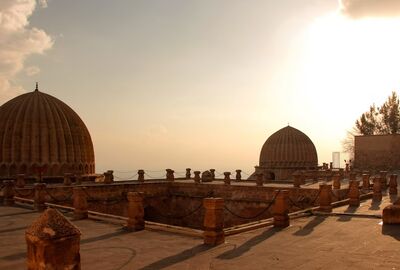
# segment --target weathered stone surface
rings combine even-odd
[[[203,201],[203,205],[205,209],[204,224],[204,244],[209,245],[218,245],[224,243],[225,237],[223,229],[224,225],[224,200],[221,198],[204,198]]]
[[[144,194],[141,192],[128,192],[127,196],[128,200],[128,207],[127,214],[128,218],[126,226],[124,228],[127,230],[134,231],[143,230],[145,226],[144,215],[144,207],[143,202]]]
[[[382,196],[381,181],[380,177],[376,177],[374,178],[373,187],[373,200],[376,201],[380,201],[382,200]]]
[[[358,207],[360,204],[360,196],[359,185],[359,181],[357,180],[351,180],[349,184],[349,206],[351,206]]]
[[[285,227],[289,226],[290,223],[288,214],[289,212],[288,198],[289,192],[286,190],[278,190],[274,192],[275,198],[275,200],[273,206],[273,213],[274,227]]]
[[[393,174],[390,176],[389,185],[389,194],[392,195],[397,195],[398,192],[397,187],[397,174]]]
[[[51,269],[58,270],[67,269],[80,270],[80,231],[60,213],[54,209],[48,209],[25,231],[25,237],[27,245],[27,268],[30,270],[40,270]]]
[[[331,206],[332,200],[332,185],[322,184],[318,187],[320,187],[319,200],[319,206],[320,204],[319,210],[325,212],[331,212],[332,210],[332,204]]]
[[[204,182],[212,182],[213,179],[212,174],[210,171],[204,171],[201,175],[201,181]]]
[[[80,219],[84,219],[88,217],[88,208],[87,195],[85,191],[87,187],[74,187],[73,190],[73,195],[74,219],[78,220]]]
[[[400,224],[400,205],[396,205],[394,204],[392,205],[386,206],[383,210],[382,217],[383,223],[386,224]]]

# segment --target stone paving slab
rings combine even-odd
[[[398,253],[400,242],[400,226],[382,226],[381,220],[374,218],[367,218],[332,216],[311,216],[293,220],[290,227],[280,230],[268,227],[227,237],[226,243],[216,247],[203,246],[201,239],[167,232],[144,231],[129,233],[122,231],[120,226],[91,220],[72,221],[82,232],[81,248],[82,269],[116,269],[191,269],[355,269],[398,269],[400,264]],[[25,269],[25,257],[26,247],[24,237],[25,228],[40,214],[27,209],[0,206],[0,269]],[[370,200],[365,202],[366,206],[371,203]],[[363,205],[359,211],[364,211]]]

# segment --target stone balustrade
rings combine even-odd
[[[204,231],[203,235],[204,239],[204,244],[213,246],[218,245],[224,243],[225,239],[224,230],[223,232],[224,224],[224,200],[221,198],[204,198],[203,201],[203,205],[205,209],[204,221],[203,226],[204,224]]]
[[[225,185],[229,185],[231,184],[231,180],[230,178],[231,172],[224,172],[224,183]]]

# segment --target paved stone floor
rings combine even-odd
[[[290,227],[280,230],[269,227],[259,229],[227,237],[225,244],[210,248],[202,245],[202,239],[168,232],[160,232],[149,230],[131,233],[124,232],[120,226],[93,220],[73,221],[82,233],[81,247],[82,269],[185,269],[322,269],[400,269],[400,259],[398,255],[400,245],[400,226],[382,226],[381,220],[375,217],[340,216],[321,216],[317,215],[292,220]],[[10,207],[0,206],[0,269],[25,269],[25,246],[24,233],[25,229],[39,214],[31,210],[19,207]],[[346,206],[334,209],[334,213],[342,213],[381,214],[382,208],[390,202],[390,198],[386,195],[381,204],[372,204],[370,200],[363,202],[359,208],[350,208]]]

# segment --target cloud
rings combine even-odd
[[[343,14],[347,15],[353,18],[376,17],[400,17],[400,0],[339,0],[340,10]]]
[[[38,74],[39,72],[40,74],[40,68],[36,66],[31,66],[26,68],[25,67],[25,72],[27,76],[31,76],[30,77]]]
[[[53,39],[42,30],[29,26],[29,18],[33,13],[37,5],[36,0],[1,0],[0,3],[0,101],[4,101],[23,92],[22,87],[14,83],[14,79],[17,74],[24,69],[25,60],[31,55],[36,54],[42,54],[47,50],[51,48],[53,44]]]

